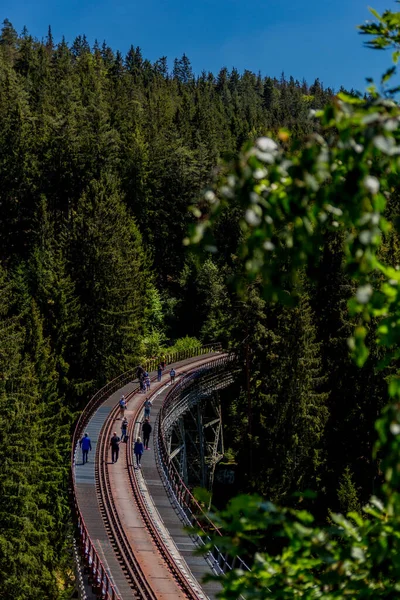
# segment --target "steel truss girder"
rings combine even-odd
[[[223,456],[224,451],[223,442],[221,412],[218,390],[228,387],[233,382],[233,373],[227,371],[225,364],[223,368],[209,368],[206,372],[202,372],[201,377],[188,381],[186,386],[181,388],[166,412],[162,425],[170,459],[174,463],[184,482],[191,487],[200,486],[211,489],[213,484],[215,468]]]

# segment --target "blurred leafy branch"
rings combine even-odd
[[[214,229],[225,210],[234,204],[240,208],[242,233],[238,253],[243,265],[237,287],[256,281],[261,285],[267,299],[287,304],[295,303],[292,293],[297,277],[306,267],[311,273],[320,256],[326,231],[342,230],[346,271],[357,283],[356,293],[349,303],[350,314],[359,316],[359,320],[349,344],[358,365],[362,366],[368,357],[367,334],[374,328],[375,343],[387,350],[383,365],[396,362],[400,355],[400,267],[386,263],[381,248],[384,237],[400,226],[388,216],[387,203],[396,192],[400,159],[399,129],[400,111],[396,98],[399,87],[391,86],[400,52],[400,12],[385,11],[382,15],[371,9],[376,21],[359,26],[360,32],[371,37],[365,44],[372,49],[392,49],[393,64],[382,77],[379,91],[372,81],[364,98],[340,93],[329,106],[310,117],[319,120],[320,133],[311,135],[302,147],[285,129],[279,132],[277,141],[266,136],[246,145],[236,160],[227,167],[193,210],[198,219],[186,241],[203,250],[216,251]],[[328,527],[315,526],[310,512],[276,507],[258,497],[241,496],[233,500],[225,511],[212,513],[212,520],[226,535],[217,543],[232,555],[251,553],[254,558],[251,571],[232,570],[224,579],[220,598],[388,598],[398,597],[400,589],[400,377],[392,376],[389,383],[389,394],[393,400],[376,423],[378,439],[374,454],[380,457],[384,482],[379,498],[373,497],[362,513],[334,514]],[[205,547],[212,551],[213,540]]]

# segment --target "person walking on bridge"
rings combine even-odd
[[[110,444],[112,452],[112,463],[113,463],[117,462],[119,454],[119,445],[121,440],[120,439],[117,435],[115,431],[112,436]]]
[[[123,394],[119,402],[120,412],[120,416],[121,420],[124,416],[124,413],[127,407],[125,397]]]
[[[150,414],[152,403],[147,397],[144,403],[144,414],[145,418],[150,418]]]
[[[135,443],[134,448],[134,453],[136,458],[137,468],[141,469],[141,459],[144,449],[143,444],[140,437],[138,437]]]
[[[146,450],[150,449],[148,448],[150,436],[152,430],[152,426],[150,425],[149,420],[147,417],[144,422],[142,427],[143,435],[143,443]]]
[[[175,379],[176,372],[175,371],[173,367],[172,367],[170,371],[170,374],[171,384],[174,383]]]
[[[91,440],[86,432],[79,442],[79,444],[82,450],[82,456],[83,460],[82,464],[84,464],[88,462],[88,452],[92,450],[91,444]]]
[[[125,416],[121,425],[121,436],[122,442],[126,441],[128,424],[128,420]]]
[[[150,390],[151,382],[149,374],[146,372],[145,376],[145,380],[146,390],[148,391]]]
[[[157,376],[158,382],[160,382],[162,377],[162,371],[163,369],[161,363],[159,363],[157,370]]]

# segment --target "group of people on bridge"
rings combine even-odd
[[[139,381],[140,389],[142,393],[146,393],[146,391],[150,390],[151,383],[149,373],[140,365],[139,365],[136,373]],[[165,360],[161,360],[158,365],[157,370],[157,381],[160,382],[162,377],[162,374],[166,366]],[[170,372],[171,383],[175,382],[175,377],[176,373],[172,365]]]
[[[140,390],[140,391],[145,394],[148,390],[149,391],[151,386],[151,382],[149,374],[140,364],[137,368],[136,374],[139,382]]]
[[[136,467],[141,469],[141,458],[145,449],[149,451],[149,444],[152,427],[150,423],[150,417],[152,402],[147,396],[144,405],[144,420],[142,424],[143,443],[141,437],[137,437],[134,446],[134,452],[136,460]],[[124,395],[122,395],[119,401],[119,418],[122,419],[121,430],[121,438],[114,431],[110,441],[112,464],[117,463],[119,455],[119,447],[121,442],[128,443],[128,430],[129,422],[125,415],[127,407],[127,403]],[[150,376],[141,365],[139,365],[136,372],[140,386],[140,391],[144,393],[151,388]],[[88,453],[92,450],[91,441],[88,433],[85,433],[79,442],[80,447],[82,451],[82,464],[88,463]],[[165,361],[162,360],[158,365],[157,372],[157,378],[160,383],[162,377],[162,373],[166,365]],[[174,384],[176,374],[175,369],[171,366],[170,375],[170,382]]]

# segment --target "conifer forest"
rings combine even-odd
[[[233,494],[254,494],[288,510],[310,510],[318,528],[332,522],[334,512],[359,514],[371,496],[378,495],[385,478],[381,454],[373,451],[379,437],[374,424],[395,391],[387,386],[397,375],[396,339],[376,344],[376,327],[386,314],[379,298],[366,315],[366,307],[382,277],[361,264],[348,239],[365,223],[355,209],[336,207],[357,197],[359,180],[388,184],[379,211],[393,227],[383,228],[378,249],[373,232],[364,245],[375,244],[377,260],[394,267],[400,263],[400,201],[394,175],[378,152],[394,156],[399,110],[388,82],[394,71],[382,79],[383,95],[372,89],[364,96],[351,90],[332,90],[320,81],[299,81],[284,73],[278,78],[236,69],[194,73],[187,55],[168,62],[164,55],[152,64],[134,45],[125,56],[105,42],[90,47],[84,35],[55,43],[50,29],[40,42],[25,29],[19,35],[6,18],[0,33],[0,421],[3,433],[0,453],[0,598],[67,600],[73,584],[71,544],[73,528],[68,496],[71,442],[74,424],[91,395],[114,376],[167,349],[217,341],[236,354],[242,366],[233,387],[221,393],[226,461],[236,465]],[[351,167],[334,186],[336,199],[321,220],[328,219],[311,249],[304,240],[315,224],[303,215],[305,193],[315,208],[320,190],[326,206],[330,183],[319,178],[322,169],[315,148],[327,138],[326,154]],[[287,198],[276,212],[276,232],[269,238],[260,224],[268,205],[262,202],[263,159],[269,173],[282,173],[265,184],[270,191],[287,184]],[[391,20],[363,33],[375,36],[370,45],[399,48],[400,24]],[[382,120],[390,113],[391,124],[380,134],[364,130],[373,122],[371,105]],[[374,152],[362,159],[361,140],[379,137]],[[335,598],[341,595],[282,595],[273,598]],[[305,223],[304,233],[295,235],[298,219]],[[218,509],[225,509],[225,502],[212,499]],[[285,166],[285,155],[293,157],[292,167]],[[270,542],[265,542],[266,551],[276,556]],[[259,166],[251,149],[258,146]],[[227,591],[224,598],[241,597]]]

